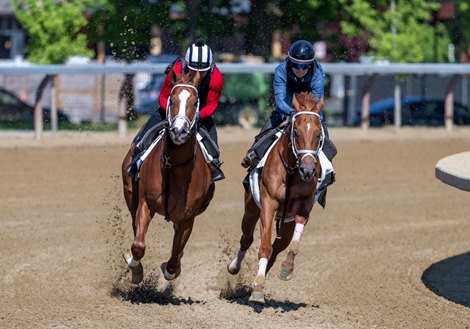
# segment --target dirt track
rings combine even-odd
[[[141,286],[132,286],[121,254],[129,249],[132,239],[130,218],[121,194],[120,163],[131,137],[123,141],[111,134],[46,136],[40,143],[25,137],[0,137],[0,144],[0,255],[0,328],[308,328],[470,328],[470,206],[468,193],[443,184],[434,177],[434,165],[444,156],[470,150],[470,129],[456,129],[451,135],[440,129],[371,130],[366,133],[356,129],[330,129],[330,134],[340,150],[334,162],[338,180],[329,190],[327,209],[315,207],[302,239],[293,281],[281,282],[275,275],[279,262],[267,278],[267,303],[264,307],[247,305],[247,291],[256,273],[258,237],[248,254],[241,275],[230,277],[225,268],[230,257],[237,251],[243,202],[242,180],[245,172],[238,164],[256,132],[230,128],[218,129],[227,180],[217,182],[216,195],[208,210],[198,218],[182,261],[182,273],[175,283],[168,284],[160,274],[159,265],[169,257],[172,227],[159,216],[154,218],[149,230],[147,253],[143,260],[147,278]]]

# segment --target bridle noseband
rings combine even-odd
[[[320,115],[314,112],[306,111],[302,111],[300,112],[296,112],[292,117],[290,135],[290,142],[292,149],[292,151],[296,159],[295,167],[288,167],[287,165],[281,157],[283,163],[289,173],[292,173],[294,170],[299,168],[301,162],[305,157],[310,156],[314,159],[315,163],[318,161],[319,154],[322,149],[324,143],[325,135],[323,127],[320,122],[321,131],[321,135],[316,150],[306,149],[298,149],[296,143],[295,139],[294,124],[297,117],[301,115],[312,115],[318,117],[319,121],[321,119]]]
[[[188,84],[175,84],[171,90],[170,93],[170,97],[168,97],[167,105],[166,110],[166,114],[168,125],[171,128],[176,119],[180,118],[180,119],[184,120],[184,122],[188,124],[190,132],[194,130],[196,123],[196,119],[198,115],[200,102],[197,88],[192,85]],[[186,116],[188,115],[183,115],[179,114],[174,117],[171,116],[171,110],[170,112],[171,102],[171,95],[173,91],[176,87],[185,87],[190,88],[196,91],[197,99],[196,112],[193,119],[191,120]]]

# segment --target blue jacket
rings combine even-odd
[[[301,90],[292,90],[288,86],[288,78],[293,84],[297,79],[291,70],[288,77],[287,72],[287,61],[284,61],[275,68],[273,85],[276,107],[276,109],[284,118],[290,116],[294,113],[292,106],[292,101],[293,93],[303,91]],[[300,82],[309,85],[309,89],[314,93],[316,101],[317,100],[324,96],[324,74],[321,66],[318,62],[313,77],[310,69],[306,76],[302,78]],[[323,119],[323,115],[321,112],[321,116]],[[293,85],[290,82],[289,85]]]

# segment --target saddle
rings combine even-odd
[[[325,136],[325,140],[319,156],[319,160],[321,164],[322,172],[317,183],[317,191],[315,199],[324,209],[326,205],[326,199],[327,187],[335,182],[335,172],[331,160],[337,154],[337,149],[330,139]],[[265,140],[273,140],[268,147],[260,161],[256,165],[255,167],[249,169],[247,175],[243,181],[243,185],[246,191],[251,191],[256,204],[260,207],[260,196],[259,187],[261,175],[267,158],[269,154],[281,137],[285,132],[287,125],[275,130],[275,134],[269,134],[270,136]]]
[[[161,139],[164,133],[166,125],[166,120],[163,121],[149,129],[136,145],[136,152],[132,156],[131,162],[127,168],[129,176],[133,177],[138,181],[140,168],[143,162],[150,152]],[[220,151],[216,143],[212,139],[208,131],[202,126],[197,127],[197,139],[205,159],[211,170],[211,180],[213,181],[221,180],[225,178],[224,174],[220,168],[223,163],[220,157]]]

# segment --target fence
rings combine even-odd
[[[118,91],[125,74],[134,74],[144,81],[136,81],[135,86],[142,86],[149,75],[163,73],[167,65],[145,63],[125,64],[113,63],[111,64],[98,64],[40,65],[0,65],[0,83],[4,86],[19,88],[18,93],[23,96],[35,94],[33,86],[46,74],[55,76],[55,89],[46,91],[46,95],[52,93],[57,96],[51,102],[53,112],[57,106],[68,110],[72,120],[119,120],[119,135],[126,135],[125,107],[119,103]],[[369,105],[377,81],[385,76],[390,77],[389,81],[398,81],[394,78],[399,75],[443,77],[446,85],[441,87],[445,98],[445,125],[448,130],[452,130],[453,104],[456,87],[461,84],[465,94],[469,95],[467,79],[470,74],[470,64],[371,64],[323,63],[323,68],[331,83],[326,93],[329,98],[326,105],[338,103],[345,124],[351,124],[356,112],[357,104],[362,106],[361,125],[363,129],[369,128]],[[261,64],[222,63],[217,65],[223,74],[246,73],[246,74],[257,73],[272,74],[277,63]],[[395,99],[395,126],[401,126],[401,117],[400,102],[402,87],[398,82],[392,83],[388,86]],[[35,124],[35,136],[40,139],[43,126]],[[344,95],[329,92],[342,89]],[[45,104],[52,97],[45,97]],[[344,81],[338,87],[338,80]],[[383,91],[382,85],[378,90]]]

